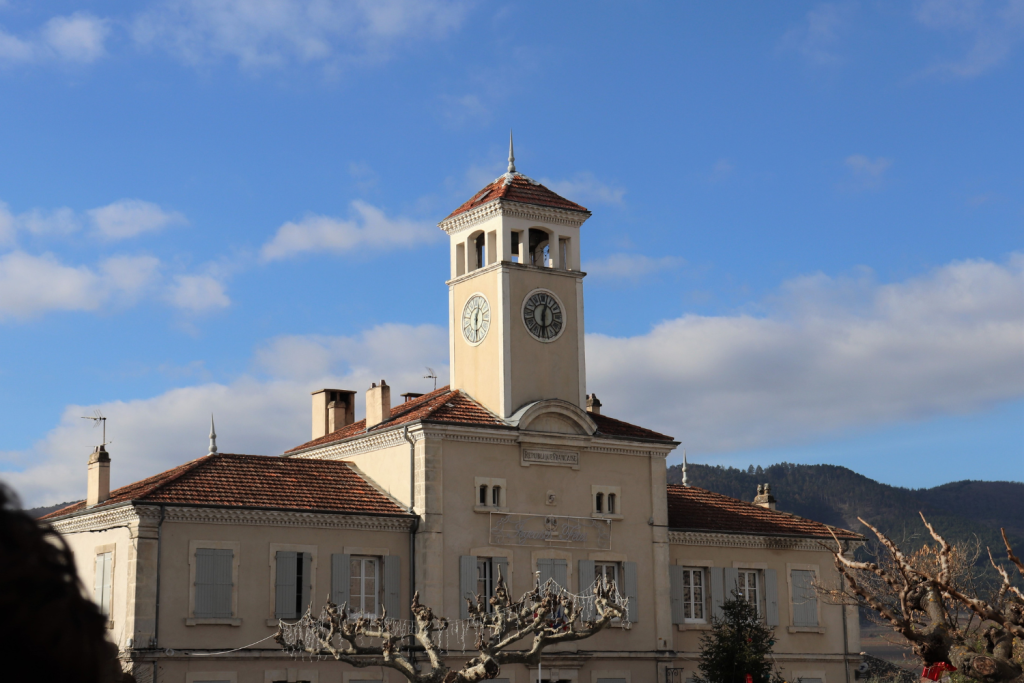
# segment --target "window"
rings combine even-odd
[[[617,486],[592,485],[592,515],[606,518],[621,519],[621,487]]]
[[[502,478],[475,477],[474,482],[475,492],[475,510],[481,512],[506,511],[506,480]]]
[[[297,619],[304,613],[309,605],[313,572],[312,556],[310,552],[287,550],[277,550],[275,557],[276,572],[275,581],[275,617],[279,619]]]
[[[761,613],[759,594],[758,570],[739,569],[738,574],[738,584],[737,588],[741,597],[757,608],[758,614]]]
[[[599,580],[603,579],[611,585],[615,585],[617,589],[622,590],[619,581],[619,568],[618,563],[599,562],[595,562],[595,579]]]
[[[109,619],[112,611],[112,573],[113,551],[98,553],[95,557],[95,570],[94,599],[102,614]]]
[[[477,579],[476,594],[483,598],[485,603],[487,612],[491,612],[493,609],[489,601],[493,597],[495,580],[493,564],[491,558],[477,558]]]
[[[195,597],[194,614],[195,618],[233,618],[233,575],[234,554],[233,549],[197,548],[195,552]]]
[[[694,623],[705,622],[706,618],[704,613],[705,605],[705,596],[704,573],[703,569],[697,568],[684,568],[682,572],[683,602],[684,621]]]
[[[475,258],[476,256],[475,268],[481,268],[486,265],[485,254],[485,236],[482,232],[479,236],[477,236],[474,243],[475,247]]]
[[[810,570],[799,570],[793,569],[791,573],[792,589],[792,612],[793,626],[802,627],[818,627],[818,620],[817,597],[813,584],[815,576],[814,572]]]
[[[350,567],[349,611],[356,617],[361,616],[373,617],[379,614],[379,572],[380,564],[378,558],[352,556],[349,563]]]

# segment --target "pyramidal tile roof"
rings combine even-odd
[[[444,386],[432,392],[404,403],[392,407],[389,419],[366,430],[365,419],[354,422],[331,433],[287,450],[285,454],[293,453],[349,438],[417,421],[434,422],[509,429],[516,429],[489,411],[469,396],[459,390],[451,390],[449,386]],[[598,435],[628,438],[635,438],[673,442],[672,437],[619,420],[605,416],[590,414],[598,426]]]
[[[669,527],[674,530],[687,531],[713,531],[729,533],[813,537],[830,539],[833,532],[838,538],[857,540],[864,538],[855,532],[800,517],[792,514],[766,508],[693,486],[669,485],[667,489]]]
[[[509,172],[497,178],[452,212],[445,220],[466,212],[495,200],[502,200],[556,208],[590,214],[589,210],[582,206],[562,197],[537,181],[517,172]]]
[[[177,504],[312,510],[357,514],[401,515],[407,513],[403,508],[356,473],[346,462],[328,460],[317,460],[234,454],[211,454],[183,464],[156,475],[114,490],[107,501],[90,509],[99,509],[130,501]],[[80,501],[42,517],[43,521],[86,510],[85,501]]]

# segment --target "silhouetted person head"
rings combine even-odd
[[[12,666],[25,672],[24,676],[14,675],[13,679],[89,683],[109,683],[122,680],[115,647],[107,638],[106,619],[95,604],[84,596],[71,552],[61,536],[22,511],[13,492],[0,482],[0,628],[0,658],[6,667]]]

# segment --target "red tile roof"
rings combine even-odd
[[[434,422],[456,423],[490,427],[506,427],[505,423],[468,396],[458,390],[452,391],[448,385],[425,395],[392,407],[389,419],[367,430],[365,426],[365,420],[360,420],[327,435],[318,438],[286,451],[290,453],[329,443],[372,431],[376,431],[419,420]]]
[[[831,538],[830,529],[840,538],[849,539],[862,539],[861,534],[782,512],[769,509],[693,486],[669,485],[667,490],[669,527],[676,530],[712,531],[766,535],[802,536]]]
[[[597,425],[599,434],[611,436],[674,442],[673,437],[669,436],[635,425],[600,414],[588,413]]]
[[[151,477],[112,491],[109,499],[95,509],[130,501],[161,503],[314,510],[360,514],[377,514],[400,515],[406,511],[356,473],[348,464],[338,461],[283,458],[279,457],[231,454],[215,454],[202,457]],[[80,501],[40,518],[46,520],[85,510],[85,501]]]
[[[445,220],[498,199],[588,213],[588,209],[562,197],[543,185],[519,173],[514,173],[501,176],[480,191],[450,214]]]

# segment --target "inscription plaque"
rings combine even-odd
[[[575,469],[579,469],[579,465],[580,455],[578,451],[571,451],[544,449],[523,449],[521,459],[522,464],[527,466],[532,464],[562,466],[571,467]]]
[[[606,550],[610,548],[611,521],[602,519],[572,517],[557,515],[546,515],[490,513],[490,544],[505,546],[536,546]]]

